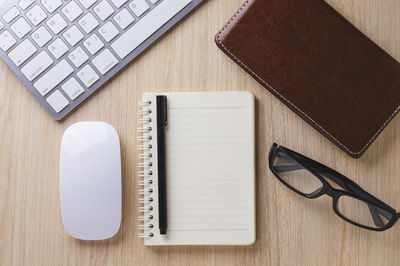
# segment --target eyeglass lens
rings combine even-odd
[[[340,214],[350,220],[358,224],[372,228],[381,228],[386,226],[393,218],[393,214],[382,209],[374,205],[370,204],[351,196],[343,195],[338,198],[337,204],[337,209]]]
[[[306,169],[300,164],[285,153],[281,151],[278,151],[274,160],[273,165],[274,169],[279,175],[283,182],[284,182],[294,189],[303,194],[310,195],[317,193],[322,189],[323,185],[321,181],[314,175]]]

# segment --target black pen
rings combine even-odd
[[[168,123],[167,118],[167,96],[156,96],[157,110],[157,147],[158,169],[158,193],[159,215],[159,224],[160,234],[165,235],[167,232],[167,192],[166,159],[166,144],[165,129]]]

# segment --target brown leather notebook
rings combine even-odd
[[[400,64],[363,34],[323,0],[248,0],[216,36],[217,45],[230,57],[271,92],[301,117],[352,157],[359,158],[396,114],[399,110],[400,98]]]

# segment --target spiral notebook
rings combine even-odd
[[[144,93],[143,98],[142,109],[138,112],[142,115],[138,123],[141,145],[139,181],[140,186],[140,237],[144,238],[145,245],[251,245],[255,240],[255,135],[254,96],[247,92],[218,92],[213,93]],[[158,171],[157,144],[157,111],[156,98],[159,94],[167,96],[167,112],[168,124],[165,130],[166,188],[168,228],[165,235],[160,235],[159,224]]]

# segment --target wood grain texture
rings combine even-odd
[[[400,209],[400,121],[397,116],[361,159],[352,159],[322,136],[281,103],[235,64],[216,47],[213,38],[216,33],[240,6],[242,0],[208,0],[205,4],[154,45],[73,113],[60,123],[51,119],[2,61],[0,65],[0,265],[400,265],[400,224],[383,233],[369,232],[345,223],[332,212],[330,198],[324,197],[317,200],[306,200],[290,191],[276,180],[267,168],[267,154],[272,143],[276,142],[316,159],[336,169],[354,180],[367,190],[395,208]],[[257,97],[257,243],[248,247],[145,247],[137,236],[136,153],[136,108],[144,91],[211,91],[216,90],[248,90]],[[111,241],[85,242],[73,239],[64,232],[60,215],[58,180],[59,146],[63,131],[72,123],[89,120],[105,121],[113,125],[120,135],[123,161],[123,220],[120,232]],[[361,30],[398,60],[400,60],[400,0],[326,0]]]

